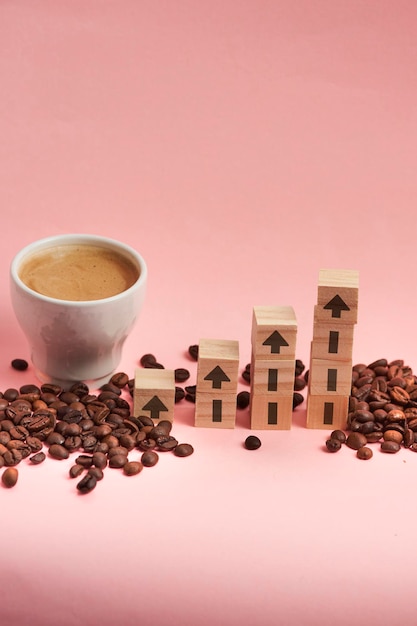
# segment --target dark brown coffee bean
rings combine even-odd
[[[157,449],[160,451],[174,451],[178,444],[177,438],[176,440],[173,436],[168,435],[166,436],[159,437],[156,441],[157,445]]]
[[[342,430],[338,429],[331,432],[330,437],[332,439],[336,439],[340,441],[341,443],[345,443],[347,438],[345,433]]]
[[[92,466],[92,467],[88,469],[88,474],[89,474],[95,477],[98,482],[104,478],[104,474],[101,468],[95,467],[97,466]]]
[[[57,444],[52,444],[49,448],[49,455],[55,459],[60,460],[68,459],[69,457],[69,452],[63,445]]]
[[[77,490],[78,490],[80,494],[85,494],[89,493],[96,487],[97,481],[96,477],[93,475],[89,473],[87,473],[79,482],[77,485]]]
[[[13,448],[14,449],[9,449],[2,455],[4,460],[4,465],[11,467],[16,465],[22,461],[23,457],[23,456],[20,450]]]
[[[23,371],[27,370],[28,366],[28,362],[24,359],[18,358],[11,360],[11,364],[12,368],[18,371]]]
[[[121,389],[125,387],[128,383],[129,379],[129,377],[126,373],[122,372],[118,372],[114,374],[113,374],[110,380],[110,383]]]
[[[93,462],[92,456],[88,455],[80,455],[75,459],[75,463],[85,468],[89,468],[92,466]]]
[[[368,460],[373,457],[373,453],[372,449],[367,446],[363,446],[357,450],[357,457],[361,460]]]
[[[293,409],[294,409],[302,404],[304,400],[304,398],[302,394],[298,392],[294,392],[293,395]]]
[[[125,475],[130,476],[136,475],[140,473],[143,469],[143,467],[144,467],[142,463],[138,461],[128,461],[123,467],[123,471]]]
[[[116,454],[109,458],[109,467],[112,468],[123,468],[126,463],[128,462],[128,458],[127,455],[120,454]]]
[[[185,390],[182,388],[178,386],[175,386],[175,403],[178,403],[185,398]]]
[[[65,442],[65,437],[60,433],[55,430],[46,438],[46,444],[49,445],[57,444],[61,445]]]
[[[179,457],[186,457],[194,453],[194,449],[191,445],[186,443],[182,443],[177,445],[174,450],[174,454]]]
[[[348,436],[346,440],[346,445],[350,448],[356,450],[366,445],[367,441],[366,436],[358,432],[353,432],[348,435]]]
[[[18,480],[18,471],[16,468],[12,467],[8,467],[7,469],[3,471],[2,476],[2,481],[3,485],[7,488],[11,488],[15,486]]]
[[[157,361],[156,357],[153,354],[147,353],[148,354],[144,354],[140,359],[140,364],[144,367],[146,367],[147,364],[152,363],[156,363]]]
[[[92,462],[94,466],[100,469],[104,469],[107,465],[107,455],[101,452],[94,452],[92,456]]]
[[[142,464],[146,467],[152,467],[156,465],[159,459],[158,455],[154,450],[144,451],[140,459]]]
[[[250,392],[246,391],[242,391],[237,394],[237,399],[236,403],[238,409],[244,409],[248,407],[250,403]]]
[[[29,459],[33,465],[37,465],[43,462],[46,458],[46,456],[44,452],[39,452],[29,457]]]
[[[399,452],[401,448],[400,444],[394,441],[383,441],[380,448],[382,452],[384,452],[392,454]]]
[[[296,377],[294,380],[294,390],[297,391],[301,391],[305,388],[307,383],[306,382],[302,377]]]
[[[195,361],[199,360],[198,359],[199,350],[199,346],[198,344],[194,344],[189,346],[188,351],[189,356]]]
[[[393,441],[399,444],[401,444],[403,440],[403,434],[397,430],[390,429],[384,431],[383,436],[384,441]]]
[[[296,359],[295,364],[295,376],[298,377],[304,372],[305,368],[305,366],[302,360],[298,359]]]
[[[404,446],[408,448],[409,447],[414,443],[414,433],[410,428],[406,428],[404,434],[403,438],[403,442]]]
[[[383,436],[383,433],[380,431],[374,431],[365,435],[368,443],[375,443],[381,440]]]
[[[342,443],[339,439],[334,438],[330,438],[326,440],[325,444],[328,451],[333,453],[338,451],[341,449]]]
[[[12,402],[16,400],[19,394],[19,393],[18,389],[12,388],[10,388],[5,391],[4,390],[3,396],[8,402]]]
[[[77,478],[86,471],[85,467],[76,463],[70,468],[69,473],[70,478]]]
[[[249,450],[255,450],[260,448],[262,444],[261,445],[261,441],[258,436],[252,435],[251,435],[246,438],[244,443],[244,447]]]
[[[250,370],[246,370],[246,368],[242,373],[242,377],[245,382],[250,383],[251,381],[251,375]]]
[[[190,373],[188,369],[184,368],[178,368],[174,370],[174,375],[176,383],[177,382],[184,382],[190,378]]]

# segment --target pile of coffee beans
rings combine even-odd
[[[16,466],[25,459],[35,465],[44,462],[47,457],[59,460],[66,460],[71,456],[77,454],[69,473],[71,478],[82,478],[76,487],[80,493],[90,492],[103,477],[105,468],[118,468],[127,476],[137,475],[145,467],[154,467],[158,461],[160,453],[171,452],[179,457],[186,457],[193,453],[193,447],[187,443],[179,443],[171,433],[172,423],[166,420],[155,423],[149,416],[132,416],[129,402],[123,395],[129,391],[131,396],[135,382],[125,374],[120,372],[113,375],[107,384],[103,385],[97,394],[92,394],[84,382],[75,383],[68,391],[52,384],[25,384],[18,389],[10,388],[0,394],[0,468],[5,466],[2,476],[3,486],[12,487],[17,483],[18,473]]]
[[[417,452],[417,377],[409,366],[401,359],[389,361],[383,357],[368,364],[359,363],[352,367],[352,388],[349,400],[349,410],[346,428],[347,435],[342,431],[333,431],[326,443],[327,450],[334,452],[339,450],[344,444],[357,451],[358,458],[367,460],[373,456],[369,444],[378,444],[380,451],[389,454],[394,454],[405,448]]]

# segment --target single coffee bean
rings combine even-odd
[[[298,377],[303,373],[305,369],[305,365],[304,364],[300,359],[296,359],[295,364],[295,376]]]
[[[245,448],[249,450],[255,450],[261,447],[261,441],[258,437],[254,435],[249,435],[246,439],[244,443]]]
[[[294,409],[300,405],[301,405],[304,400],[304,398],[302,394],[298,392],[294,392],[293,395],[293,409]]]
[[[2,477],[2,482],[5,487],[7,488],[11,488],[15,486],[18,480],[18,472],[17,468],[13,467],[8,467],[3,473],[1,479]]]
[[[69,474],[70,478],[78,478],[86,469],[85,467],[77,463],[70,467]]]
[[[393,454],[399,452],[401,448],[400,444],[394,441],[383,441],[380,448],[382,452]]]
[[[11,365],[13,369],[20,371],[24,371],[27,370],[28,366],[28,362],[24,359],[18,358],[11,360]]]
[[[148,467],[152,467],[156,465],[159,459],[158,455],[154,450],[144,451],[140,459],[143,466]]]
[[[410,428],[406,428],[404,433],[403,440],[404,446],[408,448],[409,447],[414,443],[414,433]]]
[[[94,452],[92,456],[92,464],[96,467],[100,469],[104,469],[107,465],[107,458],[106,454],[103,453],[98,451],[99,452]]]
[[[194,344],[189,346],[188,351],[189,356],[195,361],[199,360],[198,359],[199,350],[199,346],[198,344]]]
[[[389,429],[384,431],[383,436],[384,441],[393,441],[399,444],[401,444],[403,440],[403,435],[400,431],[391,429]]]
[[[12,402],[18,398],[19,392],[17,389],[13,388],[10,388],[5,391],[4,390],[3,396],[8,402]]]
[[[123,468],[126,463],[128,462],[128,458],[127,455],[120,454],[116,454],[109,458],[109,467],[112,468]]]
[[[190,373],[188,369],[184,368],[178,368],[174,370],[174,375],[176,383],[177,382],[184,382],[190,378]]]
[[[158,450],[161,451],[174,451],[178,444],[178,441],[172,436],[168,435],[168,436],[159,437],[156,441]]]
[[[244,409],[248,407],[250,403],[250,392],[246,391],[242,391],[237,394],[237,400],[236,404],[238,409]]]
[[[129,378],[127,374],[123,372],[117,372],[111,377],[110,382],[111,383],[117,387],[121,389],[125,387],[128,384]]]
[[[194,453],[194,449],[191,445],[186,443],[181,443],[183,444],[178,444],[174,449],[173,451],[176,456],[181,457],[186,457]]]
[[[362,460],[368,460],[373,457],[373,453],[372,449],[366,446],[363,446],[357,450],[357,457]]]
[[[366,445],[367,441],[366,436],[358,432],[353,432],[348,435],[348,436],[346,440],[346,445],[350,448],[356,450]]]
[[[43,462],[46,458],[46,456],[44,452],[39,452],[29,457],[29,459],[33,465],[37,465]]]
[[[334,438],[330,438],[326,440],[325,444],[328,451],[332,453],[336,452],[340,450],[342,446],[342,442],[339,440]]]
[[[156,358],[153,354],[147,353],[148,354],[144,354],[140,359],[140,364],[144,367],[145,367],[149,364],[155,363],[157,362]]]
[[[49,448],[49,455],[55,459],[60,460],[68,459],[69,457],[69,452],[63,445],[57,444],[52,444]]]
[[[338,429],[331,432],[330,437],[332,439],[336,439],[340,441],[341,443],[345,443],[347,438],[345,433],[342,430]]]
[[[77,487],[78,491],[82,494],[90,493],[96,486],[97,482],[97,480],[95,476],[89,473],[88,473],[78,482]]]
[[[142,463],[137,461],[128,461],[123,467],[123,471],[127,476],[131,476],[139,474],[143,469],[143,467],[144,467]]]
[[[181,400],[185,398],[185,390],[182,388],[178,386],[175,386],[175,403],[177,403],[181,401]]]
[[[301,377],[296,377],[294,380],[294,390],[297,391],[302,391],[306,386],[306,381]]]
[[[165,432],[165,434],[170,434],[173,425],[171,421],[167,420],[160,420],[157,425],[159,429],[163,429]],[[150,435],[151,437],[152,439],[152,435]]]
[[[89,474],[95,477],[97,481],[103,480],[104,476],[103,470],[97,467],[93,466],[92,467],[88,469],[88,474]]]

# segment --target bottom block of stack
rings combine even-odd
[[[291,428],[293,407],[293,393],[279,396],[273,394],[265,395],[253,395],[251,398],[250,412],[251,416],[251,429],[256,429],[287,430]]]
[[[307,428],[320,429],[346,429],[347,424],[349,401],[349,396],[321,395],[309,395],[307,399]]]
[[[201,392],[196,394],[195,413],[195,426],[200,427],[227,428],[234,428],[235,426],[237,407],[236,393],[219,394],[215,394],[207,392]]]

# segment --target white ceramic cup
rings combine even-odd
[[[13,259],[10,269],[11,300],[16,317],[29,342],[32,362],[40,382],[53,382],[67,389],[73,382],[82,381],[99,386],[108,380],[117,368],[121,359],[123,345],[135,322],[144,302],[147,279],[147,268],[144,259],[132,248],[118,241],[104,237],[85,234],[64,234],[50,237],[36,241],[23,248]],[[30,255],[48,248],[67,244],[88,244],[112,250],[128,258],[139,271],[139,278],[130,288],[116,295],[98,300],[73,301],[56,299],[38,293],[27,286],[19,276],[19,268]]]

